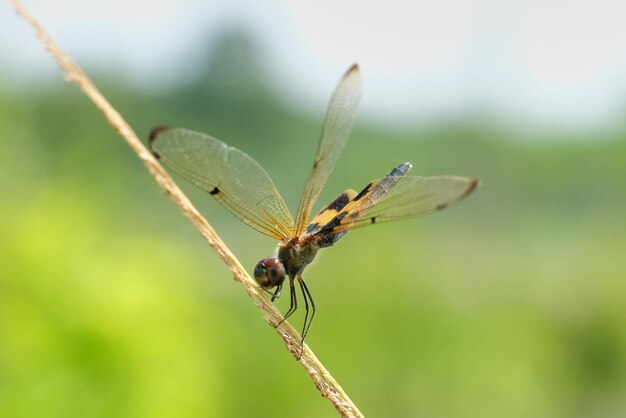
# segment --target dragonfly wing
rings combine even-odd
[[[348,214],[353,218],[373,207],[377,202],[389,193],[401,177],[405,175],[412,167],[411,163],[406,162],[400,164],[391,171],[388,175],[381,179],[372,180],[360,193],[351,195],[349,203],[345,201],[348,196],[345,192],[335,201],[344,198],[340,207],[334,207],[335,211],[324,210],[314,218],[306,230],[305,238],[312,236],[320,232],[324,233],[333,231],[333,227],[338,226]],[[334,201],[328,208],[336,206]]]
[[[344,231],[360,227],[389,221],[415,217],[443,209],[469,195],[478,186],[478,180],[464,177],[449,176],[431,177],[406,176],[398,178],[390,191],[378,199],[370,199],[367,193],[360,199],[361,203],[355,199],[340,212],[336,218],[319,230],[320,234]],[[377,180],[371,183],[370,190],[377,190],[376,185],[383,180]]]
[[[181,176],[209,193],[238,218],[261,233],[279,239],[291,237],[294,229],[293,220],[282,198],[265,170],[247,154],[208,135],[186,129],[161,127],[153,130],[150,135],[150,148],[156,158]]]
[[[303,193],[297,214],[294,236],[298,237],[303,233],[316,201],[348,140],[353,124],[361,94],[361,81],[358,66],[355,64],[346,72],[332,96],[327,112],[320,142],[314,164]]]

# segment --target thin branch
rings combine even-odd
[[[66,80],[76,84],[91,100],[107,120],[133,150],[164,192],[193,224],[215,252],[231,270],[236,281],[242,284],[251,301],[261,310],[267,323],[273,327],[282,319],[281,314],[268,299],[206,220],[197,210],[168,174],[149,152],[129,125],[100,92],[86,75],[52,39],[44,29],[23,7],[18,0],[9,0],[16,12],[30,24],[40,40],[59,65]],[[285,322],[277,330],[286,347],[305,369],[323,396],[329,400],[343,417],[362,417],[361,413],[328,371],[307,346],[301,352],[300,336],[292,326]]]

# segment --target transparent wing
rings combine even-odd
[[[303,193],[299,206],[296,219],[296,226],[294,232],[294,237],[298,237],[303,233],[316,201],[339,157],[349,137],[361,95],[361,81],[358,66],[355,64],[346,72],[332,96],[328,108],[320,142],[314,164]]]
[[[292,237],[294,226],[292,218],[282,198],[265,170],[247,154],[208,135],[180,128],[162,128],[155,128],[150,135],[150,148],[156,157],[175,172],[209,193],[232,213],[248,225],[262,233],[277,239]]]
[[[338,215],[339,221],[329,222],[327,227],[323,228],[320,233],[345,231],[359,227],[418,216],[443,209],[467,196],[476,188],[478,181],[470,178],[452,176],[430,177],[406,176],[397,179],[396,183],[390,191],[383,196],[372,194],[366,194],[358,201],[354,200]]]

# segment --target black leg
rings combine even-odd
[[[302,278],[298,275],[298,279],[305,305],[305,314],[301,336],[302,337],[301,344],[302,346],[304,339],[305,335],[305,331],[307,328],[307,321],[309,313],[309,307],[308,298],[304,290]]]
[[[275,326],[276,328],[279,326],[293,314],[297,309],[297,301],[294,283],[292,277],[289,278],[290,290],[290,307],[286,313],[284,315],[283,319]]]
[[[259,288],[269,296],[272,297],[274,297],[276,293],[277,292],[272,293],[272,292],[262,287]],[[275,296],[277,297],[279,297],[279,295]]]
[[[312,323],[316,310],[315,304],[309,291],[303,279],[299,276],[298,278],[299,282],[305,302],[306,310],[305,319],[303,327],[302,338],[301,344],[303,344],[305,338]],[[307,297],[310,301],[312,310],[311,315],[307,325],[308,310],[308,306]]]
[[[277,287],[276,291],[272,294],[271,301],[274,302],[276,298],[280,297],[280,293],[281,293],[283,283],[280,283]]]

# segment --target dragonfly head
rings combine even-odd
[[[254,277],[257,283],[262,287],[266,289],[270,289],[283,283],[286,273],[283,263],[278,258],[271,257],[260,260],[256,265],[254,271]]]

